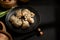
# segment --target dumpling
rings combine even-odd
[[[29,27],[30,26],[28,21],[24,21],[23,19],[23,23],[22,28],[25,29]]]
[[[22,10],[28,13],[30,13],[30,10],[26,9]]]
[[[34,18],[30,18],[32,17],[26,19],[31,23],[34,23]]]
[[[23,16],[30,14],[30,11],[28,9],[24,9],[22,12]]]
[[[24,16],[28,14],[27,13],[26,11],[22,11],[22,15]]]
[[[24,16],[26,21],[27,20],[29,20],[27,19],[32,17],[30,16],[32,15],[28,14]]]
[[[13,14],[10,18],[10,21],[14,21],[16,18]]]
[[[36,15],[34,13],[27,9],[24,9],[23,12],[24,15],[22,16],[27,15],[29,17],[34,17]]]
[[[11,16],[10,20],[14,26],[18,27],[22,25],[22,23],[21,19],[16,18],[18,17],[12,16]]]
[[[16,27],[20,27],[22,24],[22,23],[21,19],[15,19],[17,20],[13,21],[13,23]]]
[[[22,14],[21,11],[23,10],[19,9],[21,10],[17,10],[16,13],[16,17],[21,18]]]

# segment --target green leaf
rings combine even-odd
[[[0,18],[4,16],[9,12],[7,11],[3,11],[5,12],[0,12]]]

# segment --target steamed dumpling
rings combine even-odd
[[[21,18],[22,14],[21,11],[23,10],[19,9],[21,10],[17,10],[16,13],[16,17]]]
[[[13,14],[10,18],[10,21],[14,21],[16,18]]]
[[[23,19],[23,23],[22,28],[25,29],[29,27],[29,22],[28,21],[24,21]]]
[[[20,25],[21,27],[22,23],[21,19],[18,19],[15,23],[18,28]]]
[[[12,23],[13,24],[17,27],[21,26],[22,24],[22,22],[20,18],[19,20],[16,16],[12,15],[10,19],[10,20]]]
[[[30,14],[30,11],[28,9],[24,9],[22,12],[23,16]]]
[[[31,23],[34,23],[34,18],[30,18],[32,17],[26,19]]]

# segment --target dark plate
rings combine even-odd
[[[19,7],[12,8],[6,16],[5,20],[6,24],[8,27],[8,28],[17,33],[27,33],[32,31],[36,29],[40,23],[40,14],[33,8],[29,6],[17,6]],[[18,9],[28,9],[33,12],[35,13],[35,18],[34,16],[35,23],[30,25],[30,27],[28,29],[24,30],[21,28],[16,28],[9,22],[9,18],[12,17],[10,16],[16,13],[14,12]]]

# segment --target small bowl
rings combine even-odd
[[[8,28],[13,31],[17,33],[28,33],[36,29],[40,23],[40,13],[35,9],[31,7],[26,5],[21,5],[23,6],[18,6],[14,8],[12,8],[6,16],[5,21]],[[33,24],[32,23],[28,29],[24,30],[21,28],[15,28],[11,23],[9,20],[12,15],[14,15],[16,10],[18,10],[19,9],[26,9],[30,10],[30,11],[35,13],[35,17],[34,18],[35,22]]]
[[[16,1],[17,0],[7,0],[3,1],[5,0],[0,0],[0,3],[3,8],[9,9],[13,7],[17,4]]]
[[[1,33],[7,36],[9,40],[13,40],[11,35],[7,32],[4,24],[2,24],[4,23],[0,21],[0,28],[3,28],[0,30],[0,34]]]

